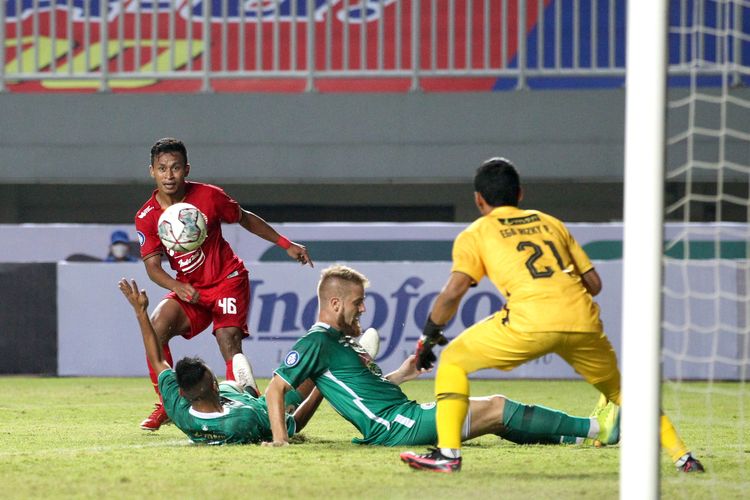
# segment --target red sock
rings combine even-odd
[[[158,375],[153,368],[147,359],[147,364],[151,381],[155,391],[161,400],[161,395],[158,389]],[[173,362],[171,352],[169,347],[166,343],[162,345],[163,355],[166,362],[171,366],[173,366]]]
[[[230,358],[230,359],[226,361],[226,380],[229,380],[234,381],[235,379],[233,371],[233,358]]]
[[[149,375],[153,387],[158,396],[160,394],[158,388],[158,374],[155,373],[155,371],[148,360],[147,358],[147,363],[149,374]]]

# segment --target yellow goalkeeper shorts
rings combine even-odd
[[[620,403],[620,374],[617,364],[616,353],[604,332],[523,332],[517,331],[502,323],[502,316],[498,313],[470,327],[453,340],[443,351],[440,358],[440,363],[452,364],[460,367],[468,373],[487,368],[492,368],[509,371],[527,362],[551,353],[559,355],[579,374],[588,382],[595,386],[611,400]]]

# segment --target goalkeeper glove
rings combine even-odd
[[[444,325],[436,325],[428,316],[422,335],[418,341],[416,347],[416,368],[420,370],[432,368],[437,358],[432,350],[435,345],[444,346],[448,341],[443,334],[443,330]]]

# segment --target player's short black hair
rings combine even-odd
[[[183,157],[185,163],[188,163],[187,149],[183,142],[175,138],[169,137],[158,139],[152,147],[150,153],[150,164],[153,165],[157,156],[163,153],[180,153]]]
[[[490,206],[517,206],[519,200],[520,190],[520,177],[513,163],[505,158],[493,157],[483,162],[477,170],[474,179],[474,185],[475,191],[479,193]]]
[[[200,393],[200,385],[204,378],[208,368],[204,361],[198,357],[187,357],[178,361],[175,366],[175,374],[179,387],[187,394],[191,394]]]

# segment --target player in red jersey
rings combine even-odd
[[[141,254],[148,276],[153,282],[170,291],[152,313],[151,320],[159,340],[163,346],[165,361],[173,365],[167,341],[178,334],[189,339],[199,334],[213,322],[213,331],[221,353],[226,362],[226,378],[257,389],[250,366],[242,351],[241,340],[249,335],[247,325],[250,286],[248,272],[241,260],[222,236],[221,223],[238,223],[250,232],[285,249],[289,256],[302,264],[314,265],[305,247],[289,240],[278,233],[260,217],[241,208],[237,202],[216,186],[186,180],[190,171],[185,144],[175,138],[164,138],[157,141],[151,149],[149,170],[156,183],[156,189],[151,197],[136,214],[135,223],[141,249]],[[158,236],[156,223],[164,209],[178,202],[190,203],[200,209],[207,218],[207,237],[202,246],[192,252],[178,253],[165,250]],[[153,431],[169,420],[160,402],[151,415],[141,423],[141,429]],[[162,254],[166,254],[171,267],[176,273],[176,280],[162,268]],[[157,374],[149,364],[150,377],[158,395]]]

